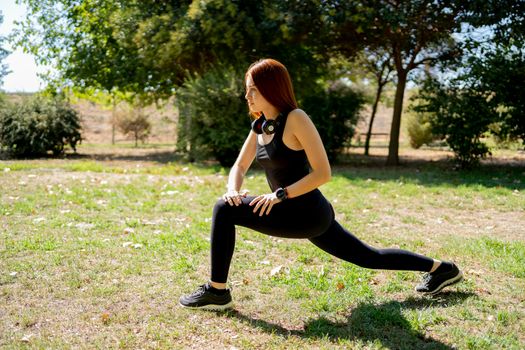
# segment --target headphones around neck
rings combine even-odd
[[[253,131],[257,134],[262,134],[263,132],[268,135],[274,134],[281,123],[281,114],[279,114],[275,120],[269,119],[271,120],[267,120],[264,115],[265,114],[261,114],[261,116],[257,119],[252,122],[251,126]]]

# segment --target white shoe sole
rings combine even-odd
[[[197,310],[216,311],[222,311],[233,308],[233,301],[229,302],[229,303],[222,305],[211,304],[198,307],[193,307],[184,305],[180,303],[178,304],[181,306],[185,308],[193,309]]]
[[[434,295],[439,293],[444,288],[451,285],[455,284],[459,282],[463,279],[463,275],[461,271],[459,271],[459,274],[454,277],[450,279],[445,281],[440,285],[433,291],[431,292],[424,292],[424,294],[429,295]]]

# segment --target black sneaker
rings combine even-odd
[[[415,291],[427,294],[432,295],[439,293],[444,287],[452,285],[457,283],[461,281],[463,277],[462,273],[454,263],[444,262],[433,272],[425,274],[421,283],[415,287]]]
[[[191,294],[183,296],[179,299],[180,306],[196,309],[201,309],[215,311],[222,311],[231,308],[233,305],[231,294],[229,289],[223,290],[215,290],[216,292],[212,291],[213,288],[208,284],[200,285],[196,291]]]

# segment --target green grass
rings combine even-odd
[[[291,240],[269,237],[240,227],[230,277],[236,309],[225,313],[192,312],[178,307],[178,298],[209,278],[209,228],[213,203],[224,192],[227,170],[214,165],[181,163],[167,156],[124,159],[114,156],[63,159],[9,160],[0,164],[0,348],[161,348],[220,348],[303,349],[307,348],[406,349],[520,349],[525,347],[525,224],[525,168],[516,166],[486,166],[474,171],[453,171],[445,164],[413,164],[389,169],[375,164],[336,166],[332,181],[321,188],[334,207],[339,221],[357,236],[377,247],[399,247],[458,262],[465,272],[465,282],[434,298],[418,296],[412,289],[419,279],[418,273],[367,270],[329,256],[305,240]],[[246,187],[254,194],[268,191],[263,173],[253,169],[247,176]],[[269,272],[279,265],[282,271],[273,276]],[[147,151],[164,151],[151,147]]]

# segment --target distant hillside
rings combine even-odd
[[[111,121],[112,111],[98,104],[85,100],[80,100],[72,104],[81,116],[83,142],[88,143],[111,143],[112,135],[112,127]],[[152,133],[147,142],[162,143],[176,143],[176,123],[178,115],[175,107],[171,101],[164,106],[158,108],[154,105],[146,107],[144,110],[147,114],[152,124]],[[7,101],[12,102],[20,102],[29,97],[33,96],[33,93],[7,93],[5,96]],[[128,142],[133,141],[117,131],[115,135],[116,142]]]

